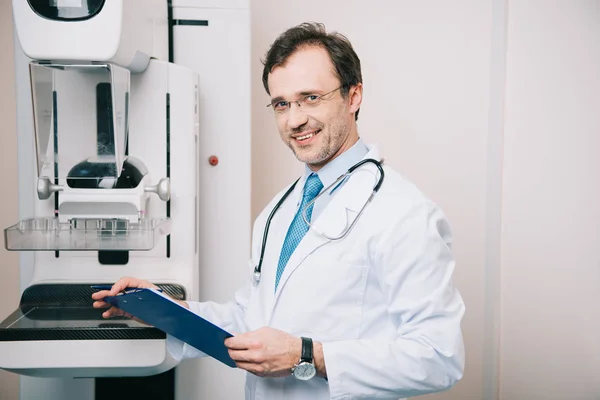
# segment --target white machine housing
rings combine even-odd
[[[197,100],[198,81],[197,74],[188,68],[153,59],[144,73],[132,76],[131,134],[129,140],[130,152],[145,161],[154,176],[166,176],[167,161],[166,142],[167,111],[170,107],[171,132],[170,149],[172,155],[170,166],[172,178],[171,192],[172,202],[171,214],[172,232],[168,257],[166,236],[162,236],[149,251],[132,252],[127,265],[99,265],[97,251],[61,251],[59,258],[52,252],[35,252],[34,257],[34,272],[32,284],[49,283],[95,283],[112,282],[129,273],[155,282],[175,284],[183,287],[188,298],[198,298],[198,250],[196,232],[198,232],[197,205],[198,188],[197,181]],[[166,351],[165,340],[54,340],[45,342],[18,341],[0,342],[0,367],[20,374],[44,377],[58,376],[69,377],[132,376],[156,374],[171,368],[176,364]],[[149,199],[152,218],[166,218],[166,206],[158,197],[153,196]],[[51,216],[54,212],[54,202],[50,200],[36,202],[35,216]],[[140,136],[133,132],[144,132]]]
[[[13,9],[14,21],[19,40],[24,53],[33,60],[61,60],[110,62],[127,68],[133,72],[139,72],[145,69],[150,59],[168,60],[168,17],[166,0],[145,0],[141,2],[134,0],[103,0],[100,12],[88,19],[79,19],[67,22],[58,20],[52,20],[39,15],[30,5],[28,1],[13,0]],[[80,0],[53,0],[59,6],[62,2],[68,7],[81,2]]]
[[[71,22],[45,20],[31,10],[27,0],[12,0],[19,51],[33,59],[55,64],[90,65],[102,63],[124,67],[130,72],[129,125],[127,131],[128,155],[142,161],[148,171],[141,188],[125,194],[131,198],[127,200],[114,189],[60,189],[62,177],[39,177],[39,163],[33,162],[41,153],[31,146],[33,133],[30,129],[19,127],[19,158],[20,192],[24,200],[20,212],[25,232],[29,227],[28,218],[53,220],[62,225],[78,217],[107,217],[106,211],[93,215],[94,208],[85,206],[91,198],[137,205],[138,214],[130,213],[127,218],[134,224],[148,218],[168,221],[168,225],[152,226],[152,248],[131,250],[127,265],[101,265],[98,260],[99,246],[105,251],[124,249],[83,237],[69,240],[76,247],[24,253],[21,259],[22,290],[43,284],[89,284],[113,282],[123,276],[135,276],[158,283],[182,286],[188,300],[228,301],[246,276],[247,260],[250,253],[250,34],[249,1],[172,0],[172,63],[167,61],[167,0],[108,0],[93,19]],[[166,340],[69,340],[0,342],[0,368],[23,375],[60,378],[63,397],[76,384],[78,399],[90,398],[81,392],[82,378],[140,376],[153,375],[173,368],[175,363],[166,350]],[[208,359],[210,368],[199,369],[191,360],[184,368],[178,366],[177,399],[201,397],[223,390],[230,396],[231,388],[211,388],[209,384],[227,375],[230,382],[243,382],[243,374]],[[22,398],[41,392],[49,380],[22,377]],[[40,198],[40,178],[50,180],[47,189],[53,194],[47,199]],[[74,213],[56,214],[55,196],[59,205],[69,204]],[[32,110],[19,102],[18,112],[21,117],[32,115]],[[165,187],[163,178],[168,178],[168,201],[158,194]],[[31,90],[18,81],[18,97]],[[235,118],[231,117],[232,110],[223,106],[236,102]],[[59,116],[69,114],[68,106],[60,105]],[[82,103],[76,101],[67,103],[73,108]],[[96,118],[90,109],[90,120]]]

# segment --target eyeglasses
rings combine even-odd
[[[325,100],[330,100],[323,97],[330,95],[344,86],[341,86],[331,91],[321,95],[313,94],[306,95],[302,97],[298,100],[294,100],[290,101],[282,100],[275,101],[267,105],[267,107],[272,107],[275,112],[279,114],[288,111],[290,108],[292,103],[294,103],[300,108],[309,109],[314,108],[321,104],[321,102]]]

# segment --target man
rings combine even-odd
[[[227,304],[184,302],[185,306],[236,335],[225,342],[238,367],[248,371],[246,394],[247,399],[395,399],[444,390],[454,385],[463,376],[464,352],[460,325],[465,306],[450,280],[455,263],[450,250],[451,231],[442,212],[412,184],[387,166],[383,175],[374,163],[368,162],[356,169],[353,175],[330,187],[338,177],[363,159],[380,159],[376,148],[366,146],[359,137],[356,124],[363,93],[360,61],[346,38],[338,34],[328,34],[320,24],[302,24],[285,32],[272,44],[264,63],[263,80],[281,137],[307,169],[296,185],[279,193],[257,218],[253,231],[252,259],[246,286]],[[107,295],[114,295],[126,287],[154,287],[151,283],[133,278],[122,278],[111,291],[94,293],[95,307],[107,306],[100,300]],[[202,355],[190,346],[169,337],[170,352],[180,358]],[[264,255],[261,251],[267,218],[279,201],[281,205],[273,215],[267,237]],[[361,211],[380,179],[385,179],[370,203]],[[256,266],[262,257],[260,280],[254,281]],[[122,311],[111,308],[103,316],[119,315]]]

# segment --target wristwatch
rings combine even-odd
[[[296,379],[303,380],[309,380],[316,375],[316,368],[314,364],[313,355],[313,342],[311,338],[301,337],[302,343],[301,357],[298,363],[292,368],[292,373]]]

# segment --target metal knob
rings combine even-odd
[[[38,179],[37,190],[39,200],[43,200],[48,199],[53,193],[64,190],[62,189],[64,188],[60,185],[53,184],[48,177],[42,177]]]
[[[157,184],[153,186],[149,186],[145,187],[145,192],[154,193],[158,195],[161,200],[166,201],[170,201],[170,178],[161,178]]]

